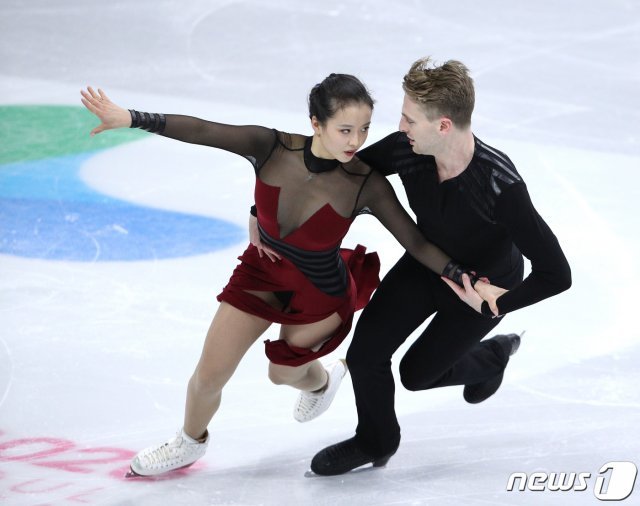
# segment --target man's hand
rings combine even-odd
[[[475,284],[474,288],[476,292],[480,295],[483,300],[487,301],[491,310],[494,315],[499,316],[499,310],[497,306],[497,299],[502,295],[508,291],[508,290],[490,284],[485,282],[480,281]]]
[[[261,241],[258,229],[257,221],[257,217],[250,215],[249,222],[249,231],[250,243],[256,247],[261,259],[265,254],[273,263],[281,259],[280,255],[274,250],[264,245]]]
[[[443,277],[442,278],[458,296],[462,300],[479,313],[481,313],[482,302],[486,300],[492,312],[495,316],[499,316],[499,310],[497,304],[497,299],[509,290],[490,284],[484,280],[487,278],[482,278],[476,282],[473,287],[467,274],[463,274],[462,277],[464,288],[447,278]]]

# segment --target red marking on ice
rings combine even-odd
[[[95,472],[94,467],[103,464],[110,464],[130,460],[136,454],[130,450],[109,447],[89,448],[76,451],[80,456],[87,455],[107,455],[100,458],[88,458],[57,460],[51,460],[44,462],[34,462],[35,465],[44,466],[71,472],[84,473],[88,473]]]
[[[45,482],[45,480],[41,478],[37,479],[27,481],[13,485],[10,490],[14,492],[27,494],[38,493],[50,492],[58,490],[73,485],[70,483],[63,483],[55,485],[49,485],[44,488],[26,488],[39,482]]]
[[[92,502],[80,498],[83,496],[87,496],[86,495],[104,490],[104,487],[97,487],[99,488],[91,489],[86,491],[66,498],[67,500],[72,501],[86,503]]]
[[[10,441],[0,444],[0,460],[17,461],[36,459],[48,456],[67,451],[75,446],[73,442],[64,439],[41,437],[36,438],[23,438]],[[11,450],[15,449],[21,446],[36,446],[43,443],[51,446],[51,448],[38,451],[31,450],[31,453],[20,454],[16,455],[11,455]]]

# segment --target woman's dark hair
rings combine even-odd
[[[369,92],[363,83],[353,75],[332,73],[321,82],[315,85],[312,89],[309,95],[309,118],[315,116],[320,124],[324,124],[328,120],[334,116],[337,111],[353,103],[364,103],[373,109],[374,101]]]

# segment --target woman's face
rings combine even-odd
[[[327,159],[336,159],[343,163],[349,162],[353,157],[358,149],[363,145],[367,138],[369,127],[371,122],[372,110],[370,106],[364,103],[352,103],[339,110],[323,124],[320,124],[314,116],[311,121],[315,133],[311,149],[315,156]]]

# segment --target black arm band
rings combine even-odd
[[[462,275],[466,273],[469,276],[472,287],[479,279],[477,275],[464,268],[457,264],[452,261],[450,261],[444,269],[442,275],[450,279],[460,286],[463,286]]]
[[[257,208],[255,204],[253,205],[252,205],[250,209],[250,213],[252,216],[257,217]]]
[[[166,123],[166,119],[164,114],[156,113],[152,113],[140,112],[133,109],[129,110],[131,117],[131,128],[140,128],[152,133],[156,133],[160,134],[164,131]]]

